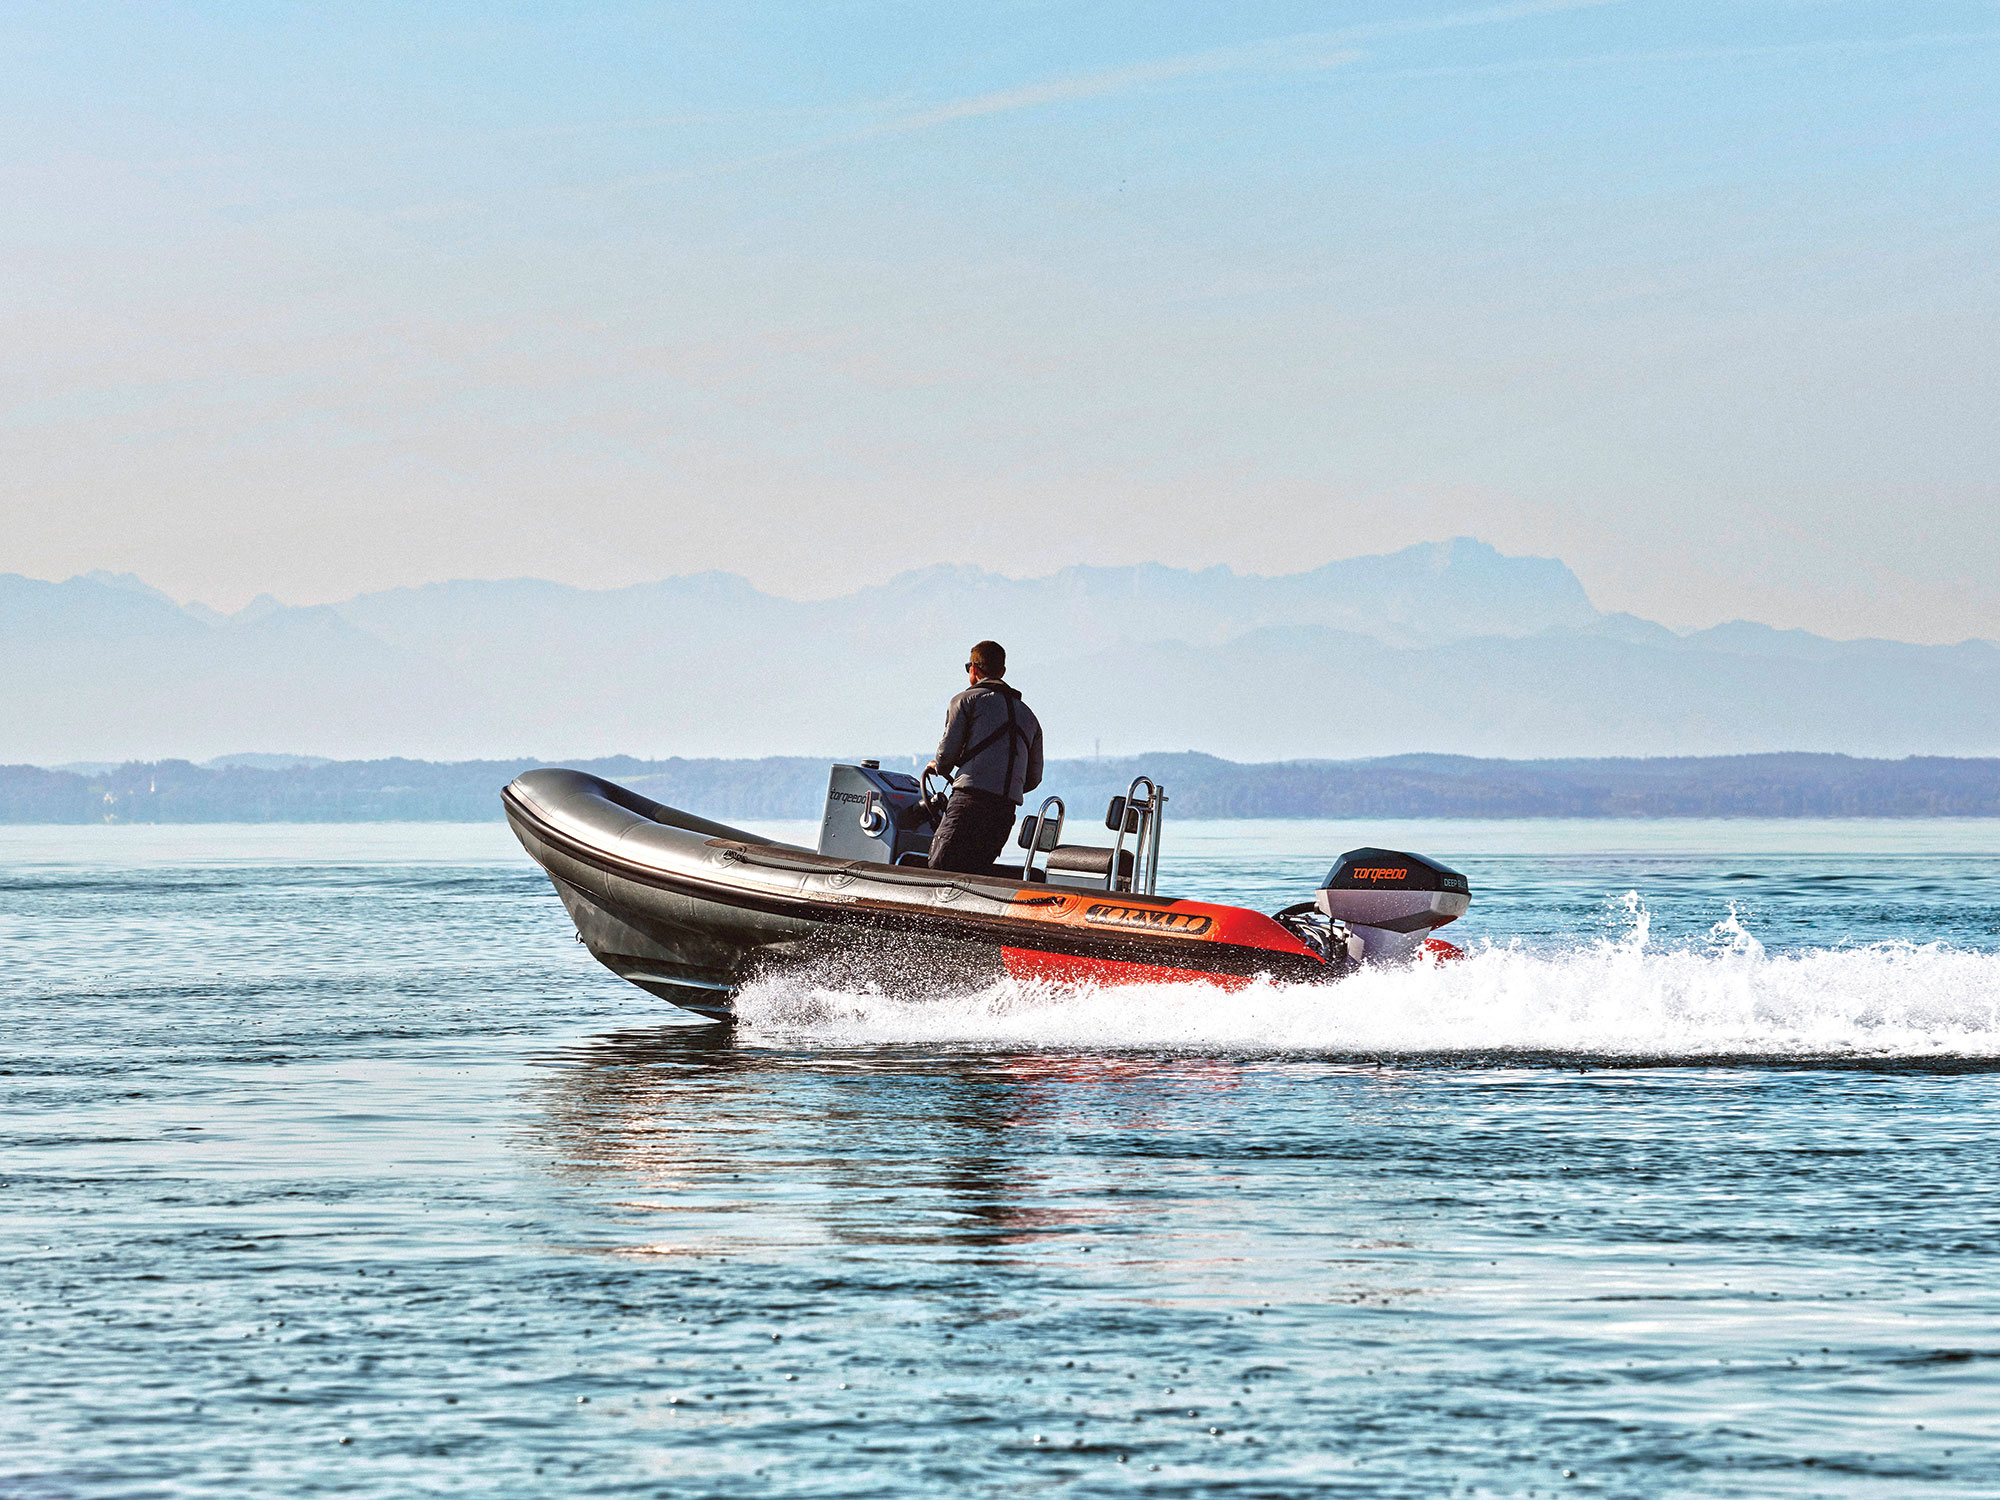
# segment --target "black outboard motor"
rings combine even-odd
[[[1345,852],[1318,888],[1315,904],[1331,921],[1344,923],[1362,943],[1362,959],[1372,963],[1413,958],[1433,931],[1463,915],[1470,905],[1469,883],[1464,875],[1413,854],[1368,847]]]

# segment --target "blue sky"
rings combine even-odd
[[[266,588],[297,603],[438,577],[534,574],[600,586],[719,566],[791,595],[831,594],[930,561],[974,561],[1011,574],[1137,559],[1275,572],[1458,533],[1570,561],[1600,604],[1691,626],[1742,615],[1844,635],[2000,638],[2000,226],[2000,5],[1786,1],[1626,4],[845,5],[9,6],[1,17],[0,292],[0,569],[49,576],[108,566],[227,608]]]

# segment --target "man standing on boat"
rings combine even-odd
[[[984,874],[993,864],[1006,844],[1024,795],[1040,785],[1043,773],[1043,734],[1037,718],[1005,679],[1005,649],[991,640],[973,645],[966,667],[971,685],[951,700],[944,734],[930,769],[952,778],[952,792],[931,844],[929,864],[934,869]]]

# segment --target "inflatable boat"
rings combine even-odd
[[[547,872],[583,943],[613,973],[658,997],[711,1020],[729,1020],[736,990],[754,979],[788,972],[833,984],[958,991],[1003,977],[1087,984],[1194,982],[1239,986],[1261,978],[1294,983],[1335,980],[1363,963],[1397,963],[1458,953],[1431,933],[1464,913],[1471,897],[1465,876],[1419,856],[1374,847],[1351,850],[1337,860],[1312,898],[1274,913],[1156,894],[1166,791],[1142,776],[1106,810],[1107,845],[1063,843],[1065,808],[1050,796],[1019,825],[1020,863],[969,874],[928,869],[926,855],[945,797],[925,781],[865,763],[833,766],[817,849],[789,845],[669,807],[590,774],[553,768],[528,771],[503,789],[505,815],[529,855]]]

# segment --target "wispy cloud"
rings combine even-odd
[[[983,116],[1127,93],[1188,78],[1242,73],[1316,72],[1356,61],[1363,55],[1355,44],[1393,36],[1497,24],[1544,15],[1624,3],[1620,0],[1524,0],[1520,3],[1322,32],[1301,33],[1203,52],[1066,77],[952,101],[890,120],[857,134],[852,139],[921,130]]]
[[[2000,32],[1932,33],[1880,38],[1825,38],[1758,45],[1699,47],[1514,59],[1487,63],[1391,70],[1376,76],[1397,79],[1412,79],[1550,72],[1621,66],[1721,62],[1835,54],[1865,54],[1944,46],[1993,45],[2000,42]]]
[[[603,185],[600,191],[616,191],[716,175],[996,115],[1132,93],[1197,78],[1259,73],[1276,74],[1324,71],[1356,62],[1365,55],[1358,44],[1395,37],[1509,23],[1549,15],[1623,4],[1626,0],[1520,0],[1514,3],[1313,33],[1300,33],[1196,53],[1064,76],[913,109],[860,128],[718,164],[628,177]]]
[[[1392,36],[1424,33],[1498,24],[1581,10],[1604,8],[1624,4],[1627,0],[1519,0],[1519,2],[1431,16],[1368,24],[1325,34],[1349,41],[1360,41]]]
[[[858,134],[856,138],[927,129],[959,121],[1019,110],[1123,94],[1187,78],[1256,71],[1281,72],[1317,71],[1350,62],[1362,55],[1357,50],[1325,46],[1321,37],[1303,36],[1142,63],[963,98],[896,118]]]

